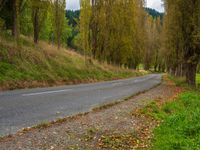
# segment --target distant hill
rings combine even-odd
[[[156,9],[149,8],[145,8],[145,11],[154,18],[156,18],[160,17],[162,19],[164,15],[164,13],[161,13],[155,10]]]
[[[67,10],[66,13],[66,17],[68,18],[69,22],[70,25],[75,26],[77,25],[77,20],[79,20],[80,12],[80,10],[74,10],[76,11],[71,10]],[[155,10],[156,9],[149,8],[145,8],[145,11],[154,18],[156,18],[160,17],[162,19],[164,15],[164,13],[161,13]]]
[[[69,22],[69,25],[72,25],[73,27],[77,25],[77,21],[79,20],[80,12],[80,10],[74,10],[76,11],[71,10],[67,10],[66,12],[66,16]]]

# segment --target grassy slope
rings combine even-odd
[[[32,43],[30,39],[23,37],[20,44],[24,46],[17,47],[15,43],[11,37],[7,36],[6,39],[0,36],[0,89],[10,89],[30,87],[45,86],[57,85],[66,83],[70,84],[74,83],[87,82],[124,78],[141,75],[141,72],[136,72],[129,70],[122,69],[108,65],[104,64],[100,64],[96,61],[92,61],[91,65],[85,65],[84,61],[84,57],[74,52],[64,49],[57,50],[57,48],[48,44],[44,42],[41,42],[36,46]]]

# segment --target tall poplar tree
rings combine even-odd
[[[58,47],[58,50],[61,46],[62,42],[62,38],[64,29],[65,17],[65,11],[66,1],[64,0],[54,0],[53,2],[52,0],[53,12],[53,21],[54,33],[56,41],[56,43]]]
[[[40,31],[47,17],[47,14],[49,6],[49,1],[37,0],[31,0],[32,12],[32,21],[33,25],[34,37],[34,43],[36,44],[38,43]]]
[[[90,0],[81,0],[81,5],[80,3],[81,8],[80,19],[81,17],[80,24],[81,24],[80,29],[81,45],[81,46],[83,49],[85,57],[85,61],[86,59],[86,54],[91,54],[91,48],[90,43],[91,45],[90,39],[91,35],[90,37],[90,29],[91,13],[91,7]]]

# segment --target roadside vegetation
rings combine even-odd
[[[160,107],[154,103],[151,107],[153,108],[152,116],[153,116],[157,119],[162,121],[162,122],[159,127],[154,130],[154,137],[152,143],[152,149],[155,150],[170,150],[177,149],[181,150],[185,149],[190,150],[195,150],[200,149],[200,121],[199,123],[200,117],[200,93],[196,91],[188,91],[183,93],[178,97],[178,98],[171,102],[167,102],[167,103]]]
[[[0,48],[1,46],[0,55],[0,87],[3,89],[11,89],[31,87],[56,85],[63,84],[70,84],[86,82],[90,82],[106,80],[117,79],[137,76],[145,74],[147,72],[132,71],[130,70],[112,66],[105,63],[100,63],[97,61],[91,59],[90,62],[85,62],[85,58],[81,55],[76,53],[71,50],[62,48],[59,50],[54,46],[50,45],[45,42],[39,42],[36,47],[27,37],[21,37],[21,41],[23,44],[23,46],[16,46],[13,38],[8,35],[6,39],[0,36]]]
[[[159,122],[159,125],[153,131],[153,136],[151,142],[151,149],[156,150],[173,150],[178,149],[183,150],[181,149],[193,150],[200,149],[200,121],[199,123],[200,117],[200,90],[193,87],[190,87],[185,84],[185,79],[181,78],[170,77],[170,81],[171,80],[179,87],[183,89],[183,92],[179,93],[176,97],[172,97],[165,102],[164,103],[160,101],[155,101],[148,105],[140,111],[142,115],[144,113],[147,118],[149,117]],[[198,79],[198,74],[197,77]]]

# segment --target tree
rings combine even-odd
[[[61,47],[62,37],[62,33],[64,29],[65,17],[65,6],[66,4],[65,0],[54,0],[56,1],[52,1],[53,11],[53,22],[54,32],[58,49]]]
[[[90,26],[91,13],[91,9],[90,0],[81,0],[81,8],[80,19],[81,17],[80,24],[81,24],[80,29],[81,46],[83,48],[85,57],[85,62],[86,60],[86,53],[90,54]]]
[[[33,25],[34,37],[34,43],[36,44],[38,43],[40,31],[47,17],[47,14],[49,6],[49,1],[35,0],[31,0],[32,12],[32,21]]]
[[[12,1],[13,5],[13,28],[12,33],[16,40],[18,39],[19,33],[19,0],[14,0]]]
[[[161,70],[162,62],[160,59],[161,51],[161,40],[162,26],[160,17],[156,18],[154,18],[151,16],[146,16],[146,27],[145,25],[146,33],[146,47],[144,53],[144,68],[145,70],[149,70],[152,67],[154,67],[154,71],[159,71]]]
[[[90,45],[93,57],[103,62],[104,61],[117,65],[132,68],[136,68],[142,59],[142,52],[144,49],[144,25],[145,13],[143,8],[144,4],[142,0],[132,0],[128,1],[124,0],[92,0],[92,8],[89,7],[85,7],[80,18],[80,24],[82,39],[85,41],[82,43],[89,43],[81,46],[84,50],[86,45]],[[90,6],[90,0],[87,1],[87,6]],[[85,34],[86,39],[83,38]],[[92,15],[88,17],[88,14]],[[89,12],[91,8],[91,13]]]

